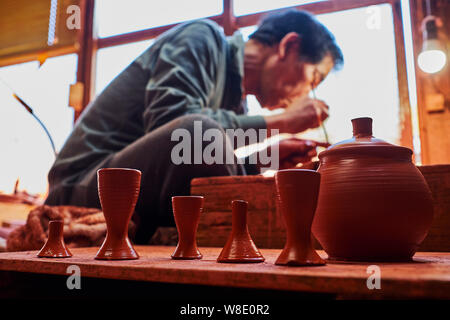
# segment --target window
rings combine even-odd
[[[123,70],[136,58],[152,44],[154,40],[145,40],[147,41],[136,42],[128,44],[105,48],[98,50],[97,57],[95,91],[97,95]]]
[[[98,36],[102,38],[125,33],[166,25],[189,20],[218,15],[222,13],[223,9],[221,0],[196,0],[184,1],[174,0],[154,1],[132,0],[97,0],[95,4],[96,6],[95,13],[98,26]]]
[[[399,118],[399,103],[395,43],[392,10],[389,4],[380,5],[319,15],[317,17],[334,35],[343,52],[345,61],[343,68],[338,71],[332,71],[325,80],[316,90],[317,98],[325,101],[330,107],[330,116],[325,123],[331,144],[349,138],[352,132],[350,119],[367,115],[374,119],[374,135],[389,142],[398,144],[400,139]],[[254,97],[250,96],[248,100],[249,114],[270,114],[267,110],[262,109]],[[301,137],[323,141],[324,137],[322,129],[315,129],[303,133]],[[257,28],[253,26],[241,29],[245,39]]]
[[[16,179],[20,178],[20,189],[25,189],[29,192],[44,194],[47,189],[47,173],[55,159],[47,136],[35,119],[12,97],[12,92],[4,83],[0,82],[0,94],[2,101],[2,106],[0,110],[0,144],[2,148],[0,159],[0,190],[12,193]],[[69,85],[75,82],[77,59],[76,54],[71,54],[48,59],[40,68],[38,62],[31,62],[0,68],[0,77],[5,82],[29,105],[46,126],[53,138],[57,151],[61,148],[73,127],[73,109],[68,107]]]
[[[334,143],[350,137],[352,132],[350,120],[357,117],[366,116],[372,117],[374,122],[374,135],[389,142],[398,144],[400,140],[399,101],[397,74],[396,56],[392,10],[389,4],[374,6],[320,15],[317,18],[332,31],[343,52],[345,61],[343,69],[339,71],[330,73],[326,80],[317,88],[316,93],[317,98],[326,101],[330,107],[330,117],[325,123],[331,142]],[[323,137],[318,129],[304,135],[314,137]]]
[[[330,74],[324,83],[317,88],[316,96],[330,104],[330,117],[325,124],[332,143],[348,138],[351,134],[350,119],[360,116],[370,116],[374,118],[374,135],[391,142],[400,143],[400,126],[411,120],[400,119],[399,92],[398,81],[404,89],[404,78],[397,79],[396,51],[403,56],[404,52],[402,47],[395,48],[394,33],[394,23],[397,30],[402,30],[401,19],[398,15],[393,16],[390,3],[347,10],[373,1],[283,0],[274,1],[264,0],[233,0],[233,12],[224,12],[224,0],[202,0],[182,1],[176,0],[154,1],[132,0],[95,0],[95,13],[91,5],[86,5],[88,16],[95,16],[95,29],[98,42],[86,54],[96,53],[95,81],[90,84],[92,62],[81,53],[80,61],[88,61],[88,66],[80,62],[80,81],[86,83],[86,92],[90,92],[90,85],[95,85],[95,94],[100,93],[125,67],[150,46],[153,40],[134,42],[163,32],[160,27],[200,18],[215,16],[215,20],[223,23],[228,31],[236,23],[246,39],[257,26],[246,26],[257,22],[261,12],[302,5],[310,12],[342,10],[317,16],[334,34],[344,53],[345,63],[342,70]],[[0,190],[11,191],[17,177],[21,178],[21,187],[33,193],[44,193],[46,188],[46,174],[54,159],[47,138],[38,124],[11,95],[10,90],[0,82],[0,95],[4,103],[0,109],[0,144],[4,152],[0,158]],[[73,110],[67,107],[69,84],[74,83],[78,57],[74,54],[51,58],[39,69],[36,61],[0,68],[0,75],[34,110],[47,126],[55,141],[56,149],[60,149],[72,128]],[[254,96],[248,96],[249,114],[270,114],[281,110],[270,111],[261,108]],[[301,137],[323,140],[323,130],[318,129],[305,132]],[[114,36],[156,27],[151,33],[137,33],[120,37]],[[84,38],[82,45],[89,44],[92,38]],[[229,14],[237,16],[237,20],[227,19]],[[86,94],[85,100],[94,98]],[[73,50],[55,53],[65,54]],[[402,0],[402,7],[408,0]],[[409,92],[414,93],[415,87]]]

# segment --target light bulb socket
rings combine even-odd
[[[422,36],[423,34],[422,52],[434,50],[438,50],[443,52],[446,54],[447,51],[445,46],[442,41],[439,40],[439,28],[443,25],[440,19],[432,15],[428,15],[423,19],[422,24]]]
[[[438,38],[438,27],[436,17],[432,16],[429,16],[425,17],[422,23],[423,41],[435,39],[437,40]]]

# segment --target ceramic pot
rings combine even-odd
[[[95,258],[102,260],[119,260],[138,259],[139,257],[137,253],[134,249],[128,237],[128,226],[136,204],[139,195],[141,174],[139,170],[123,168],[102,168],[97,171],[98,183],[98,191],[101,204],[107,227],[107,232],[106,237],[102,245]]]
[[[423,176],[412,162],[412,151],[407,148],[393,145],[372,136],[372,118],[358,118],[352,120],[353,128],[353,138],[336,144],[319,154],[320,166],[318,170],[322,177],[317,211],[313,225],[313,233],[331,259],[338,260],[373,261],[407,261],[411,259],[430,228],[433,217],[433,207],[431,193]]]
[[[264,262],[265,259],[257,248],[252,239],[249,232],[247,222],[247,214],[248,202],[241,200],[232,200],[232,229],[229,237],[217,260],[218,262],[225,263],[253,263]]]
[[[64,243],[63,232],[64,223],[63,220],[54,220],[49,222],[49,230],[48,228],[49,233],[47,241],[37,255],[39,257],[44,258],[42,257],[51,258],[65,258],[73,256]]]
[[[312,245],[311,228],[316,208],[320,183],[320,174],[312,170],[296,169],[289,169],[276,172],[275,179],[278,207],[283,216],[286,228],[286,242],[284,248],[275,263],[277,265],[302,266],[316,266],[325,265],[325,261],[317,254]]]
[[[173,254],[171,255],[172,259],[184,259],[188,260],[193,259],[201,259],[202,255],[198,249],[196,239],[196,234],[200,216],[203,209],[204,197],[200,196],[176,196],[172,198],[172,205],[174,217],[178,233],[178,244]]]

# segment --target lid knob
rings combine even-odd
[[[360,117],[362,118],[357,118],[350,120],[352,121],[353,131],[353,135],[354,137],[363,136],[372,136],[372,118],[368,117]]]

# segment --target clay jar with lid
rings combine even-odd
[[[396,146],[372,136],[372,118],[358,118],[352,120],[353,130],[353,138],[336,144],[319,154],[320,164],[318,171],[321,175],[321,184],[317,209],[312,228],[314,235],[332,260],[369,261],[407,261],[411,259],[426,236],[433,220],[433,207],[431,193],[422,174],[412,162],[412,151],[406,147]]]

